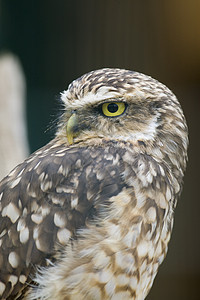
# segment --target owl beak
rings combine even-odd
[[[74,138],[77,134],[78,124],[78,118],[75,112],[73,112],[73,113],[68,120],[67,124],[66,131],[67,138],[69,145],[73,144],[74,140]]]

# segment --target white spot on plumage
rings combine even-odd
[[[89,256],[93,253],[93,255],[96,249],[96,247],[92,248],[90,247],[86,247],[88,248],[82,249],[81,248],[80,255],[81,258]]]
[[[136,196],[137,202],[137,208],[139,208],[139,209],[143,207],[145,202],[146,202],[146,195],[142,193],[137,193],[137,198]]]
[[[59,186],[57,187],[56,188],[56,192],[59,193],[72,193],[75,191],[71,188],[70,188],[63,186]]]
[[[34,227],[33,232],[33,236],[34,240],[37,240],[39,235],[39,227],[37,226],[38,227]]]
[[[162,253],[162,246],[161,242],[159,242],[156,249],[155,253],[155,257],[159,257]]]
[[[126,300],[131,299],[131,296],[129,291],[122,291],[120,292],[119,292],[115,294],[111,297],[111,300],[123,300],[121,299]],[[140,299],[141,300],[142,300],[142,298]],[[138,299],[139,300],[139,297]]]
[[[159,164],[160,171],[162,176],[165,177],[165,172],[162,166],[160,165]]]
[[[166,209],[168,205],[168,204],[165,197],[162,193],[159,193],[157,201],[159,206],[161,207],[159,208]]]
[[[36,170],[38,168],[41,163],[41,161],[40,161],[35,165],[34,170]]]
[[[108,265],[110,261],[110,257],[107,255],[106,254],[103,250],[98,250],[93,259],[94,264],[95,268],[103,269],[104,268]]]
[[[87,195],[88,202],[89,201],[91,201],[92,197],[96,196],[94,194],[94,192],[92,192],[89,190],[88,190],[86,195]]]
[[[132,248],[135,244],[138,234],[136,234],[136,232],[132,230],[128,231],[128,233],[124,236],[123,240],[122,240],[125,245],[130,248],[131,246]]]
[[[58,173],[61,174],[66,177],[68,174],[68,168],[64,168],[62,164],[61,164],[58,170]]]
[[[175,193],[178,193],[180,190],[180,186],[178,182],[174,176],[174,180],[173,184],[175,189]]]
[[[137,277],[136,276],[132,276],[130,279],[130,286],[134,291],[137,287],[138,283]]]
[[[35,243],[38,250],[43,251],[44,253],[45,249],[43,247],[43,246],[40,241],[39,239],[36,239]]]
[[[4,229],[0,234],[0,238],[1,238],[7,233],[7,229]]]
[[[147,255],[149,249],[149,245],[147,241],[142,240],[137,246],[137,250],[138,254],[139,257],[143,257]]]
[[[114,170],[110,172],[110,175],[113,176],[116,174],[116,171]]]
[[[73,197],[71,200],[71,207],[72,209],[76,209],[78,204],[78,197]]]
[[[100,271],[97,275],[98,275],[98,281],[101,283],[106,283],[110,280],[112,276],[112,272],[108,270],[104,270]]]
[[[32,214],[31,217],[32,221],[37,224],[39,225],[43,220],[43,216],[40,214]]]
[[[150,207],[147,211],[145,215],[148,223],[152,223],[155,222],[156,218],[156,209],[154,207]]]
[[[22,284],[26,284],[25,283],[27,279],[27,277],[26,276],[22,274],[22,275],[19,276],[19,282],[21,282]]]
[[[17,230],[18,232],[24,230],[25,226],[26,226],[26,222],[24,218],[20,218],[17,224]]]
[[[17,186],[21,179],[21,177],[17,178],[15,180],[11,181],[10,188],[15,188],[13,187]]]
[[[96,172],[96,176],[98,180],[102,180],[104,178],[105,174],[103,170],[100,170]]]
[[[39,175],[38,179],[41,183],[43,181],[45,176],[45,172],[43,172]]]
[[[62,228],[66,225],[66,221],[59,213],[55,213],[54,216],[54,224],[58,227]]]
[[[25,168],[23,168],[19,173],[17,176],[17,177],[21,177],[22,173],[24,172]]]
[[[32,200],[34,201],[31,201],[31,212],[36,212],[38,210],[39,206],[36,200]]]
[[[15,167],[9,174],[8,176],[11,177],[15,174],[16,170]]]
[[[11,223],[15,223],[19,217],[20,215],[20,210],[16,207],[14,203],[10,202],[7,206],[3,208],[2,212],[2,216],[4,217],[6,216],[13,222]]]
[[[18,201],[18,206],[21,211],[22,208],[22,203],[20,199]]]
[[[43,217],[47,216],[50,212],[50,207],[45,205],[41,207],[41,213]]]
[[[120,240],[121,238],[121,229],[120,225],[116,225],[112,223],[110,223],[108,229],[107,229],[109,232],[109,236],[110,236],[116,240]]]
[[[156,187],[158,190],[162,187],[161,186],[159,181],[156,181]]]
[[[160,231],[157,231],[157,232],[154,238],[154,243],[156,244],[158,241],[160,237]]]
[[[68,229],[64,228],[63,229],[59,229],[57,233],[57,236],[59,241],[62,245],[66,245],[68,242],[71,236],[71,233]]]
[[[75,167],[79,169],[81,166],[81,161],[82,160],[78,159],[75,164]]]
[[[29,231],[28,227],[26,227],[21,231],[20,232],[20,236],[19,234],[20,240],[20,242],[24,244],[28,241],[29,237]]]
[[[130,279],[129,278],[129,277],[122,273],[123,274],[119,274],[116,278],[116,281],[117,285],[121,286],[128,285]]]
[[[28,212],[26,207],[24,208],[22,213],[23,217],[26,217]]]
[[[17,268],[19,264],[19,257],[17,253],[13,251],[13,252],[10,253],[8,257],[8,261],[13,268]]]
[[[116,258],[116,263],[123,271],[125,268],[128,273],[131,269],[133,272],[133,270],[135,266],[135,260],[132,254],[124,252],[122,252],[118,251],[115,256]]]
[[[164,259],[165,255],[165,253],[163,253],[158,257],[158,261],[160,265]]]
[[[56,153],[55,156],[60,157],[62,157],[66,154],[64,153]]]
[[[50,188],[51,190],[52,185],[52,181],[46,180],[48,181],[44,180],[46,181],[41,182],[40,186],[42,191],[45,192],[49,190]]]
[[[115,291],[116,285],[114,278],[112,277],[110,281],[109,279],[109,283],[108,281],[105,286],[105,290],[108,295],[108,296],[112,296],[113,295]]]
[[[155,252],[154,243],[153,245],[152,241],[153,240],[149,241],[149,245],[148,254],[149,259],[152,259],[154,256]]]
[[[52,203],[57,205],[57,204],[61,206],[64,205],[65,200],[63,197],[62,199],[58,197],[54,196],[56,197],[52,196],[51,195],[51,199]]]
[[[170,201],[172,196],[171,193],[170,189],[167,185],[166,192],[166,197],[167,201]]]
[[[155,177],[157,174],[157,173],[153,165],[151,164],[153,163],[149,163],[149,171],[152,175],[153,176]]]
[[[88,179],[89,174],[90,175],[92,170],[92,166],[88,166],[85,171],[86,175],[86,179]]]
[[[6,286],[3,282],[0,281],[0,295],[2,295],[5,290]]]
[[[147,180],[149,184],[151,184],[153,180],[153,176],[152,176],[151,172],[148,172],[146,175],[146,180]]]
[[[38,197],[37,196],[36,193],[31,187],[30,183],[28,183],[27,188],[28,195],[34,198]]]
[[[59,153],[57,154],[61,153],[65,153],[65,148],[63,148],[61,149],[55,152],[57,153],[55,154]]]
[[[10,281],[13,287],[17,282],[18,280],[18,277],[14,275],[10,275],[8,279],[9,283]]]

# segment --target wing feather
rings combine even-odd
[[[125,185],[124,181],[121,175],[124,167],[120,158],[125,150],[107,145],[92,147],[79,147],[67,148],[66,145],[62,145],[55,139],[14,169],[0,184],[0,194],[1,198],[0,207],[0,233],[1,237],[0,260],[0,280],[6,287],[2,296],[5,298],[19,292],[24,286],[24,275],[26,279],[26,283],[30,281],[38,265],[42,266],[46,264],[48,258],[53,258],[57,251],[67,244],[69,240],[75,238],[77,230],[86,226],[87,222],[99,215],[104,208],[108,204],[106,200],[120,193]],[[17,282],[9,284],[11,275],[17,276]]]

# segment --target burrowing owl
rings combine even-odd
[[[186,121],[180,106],[175,96],[167,87],[148,76],[132,71],[117,69],[101,69],[87,74],[72,82],[67,90],[61,94],[64,110],[54,139],[44,147],[37,151],[15,169],[1,182],[0,191],[0,294],[3,299],[13,299],[21,296],[27,299],[125,299],[144,299],[149,292],[158,269],[166,254],[173,223],[173,214],[181,188],[187,157],[188,138]]]

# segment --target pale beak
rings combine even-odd
[[[66,132],[67,138],[69,145],[73,144],[74,137],[77,135],[78,119],[78,118],[75,112],[74,112],[68,120],[66,128]]]

